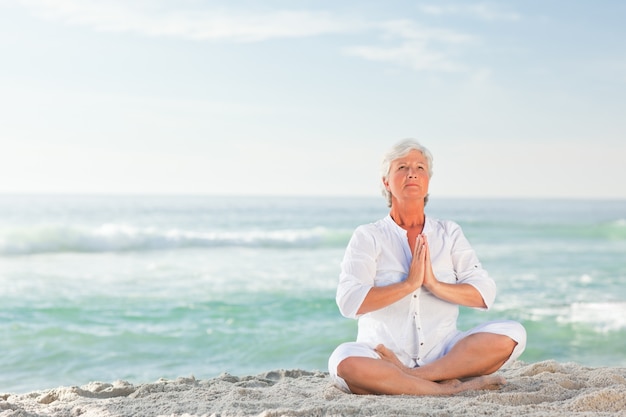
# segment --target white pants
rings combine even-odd
[[[449,352],[455,344],[467,336],[478,333],[489,333],[505,335],[517,342],[517,344],[508,360],[504,365],[505,366],[514,361],[522,354],[526,346],[526,332],[523,326],[518,322],[507,320],[501,321],[493,321],[482,324],[468,331],[464,332],[458,331],[456,335],[448,339],[439,357],[431,358],[431,362],[440,358]],[[343,360],[349,357],[366,357],[376,359],[381,359],[372,346],[364,343],[354,342],[347,342],[338,346],[329,358],[328,366],[331,379],[335,385],[346,393],[350,393],[347,383],[342,378],[337,375],[337,367]]]

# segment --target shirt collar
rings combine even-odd
[[[394,221],[392,217],[388,214],[384,219],[384,221],[393,227],[396,231],[406,237],[406,230],[401,227]],[[432,221],[428,215],[425,215],[425,221],[422,233],[427,235],[431,232],[432,228]]]

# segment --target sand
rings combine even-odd
[[[200,380],[188,377],[135,385],[120,380],[112,383],[94,382],[81,387],[63,387],[24,394],[0,394],[0,417],[61,416],[222,416],[429,416],[480,415],[503,416],[603,416],[626,415],[626,368],[589,368],[578,364],[547,361],[529,364],[518,361],[500,373],[509,382],[499,391],[474,391],[446,397],[360,396],[346,394],[333,387],[326,372],[295,370],[281,370],[268,372],[255,376],[240,377],[227,374],[208,380]]]

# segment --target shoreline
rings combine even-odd
[[[134,385],[124,381],[116,381],[112,383],[93,382],[80,387],[61,387],[22,394],[0,393],[0,417],[49,416],[65,417],[76,416],[178,416],[182,417],[207,416],[223,417],[232,416],[387,416],[478,415],[593,416],[626,415],[626,368],[610,367],[586,367],[572,362],[564,363],[549,360],[535,363],[514,362],[510,367],[497,372],[506,378],[507,384],[498,391],[472,391],[446,397],[376,396],[357,396],[343,393],[331,384],[326,371],[282,370],[270,371],[254,376],[235,376],[226,373],[212,379],[198,380],[193,377],[183,377],[172,380],[161,379],[152,383]]]

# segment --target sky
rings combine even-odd
[[[379,196],[381,156],[398,140],[415,137],[434,154],[431,197],[564,198],[626,198],[626,2],[619,0],[386,1],[94,0],[0,0],[0,193],[193,194]]]

